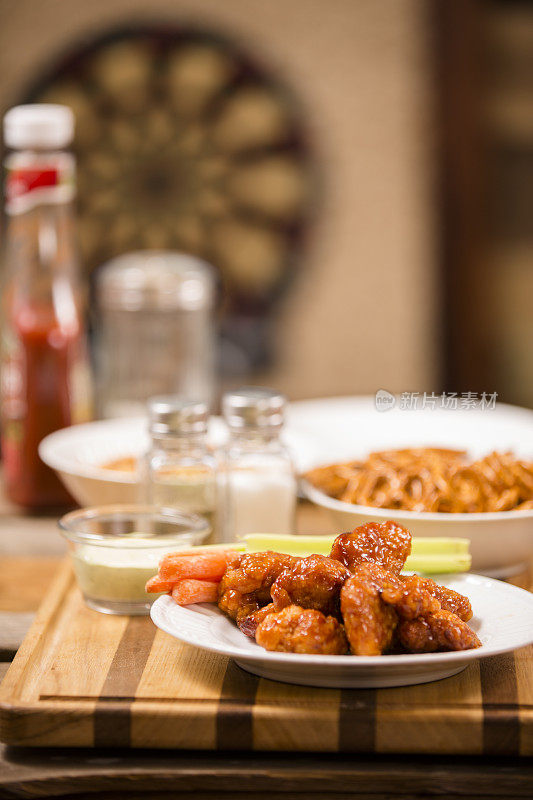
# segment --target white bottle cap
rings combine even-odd
[[[70,144],[74,134],[74,116],[70,108],[66,106],[53,104],[30,104],[13,107],[4,115],[4,140],[7,147],[16,149],[35,148],[60,149]]]

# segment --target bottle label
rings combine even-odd
[[[41,203],[59,203],[68,202],[73,199],[75,192],[75,163],[73,157],[68,153],[59,153],[54,156],[40,159],[30,154],[21,153],[13,155],[6,160],[5,192],[6,198],[6,212],[10,215],[24,213]]]
[[[30,192],[36,189],[46,187],[53,187],[59,185],[59,172],[57,168],[42,169],[22,168],[14,168],[8,172],[5,187],[6,197],[8,202],[14,199]]]

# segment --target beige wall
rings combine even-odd
[[[436,389],[437,351],[436,288],[432,197],[431,90],[427,4],[419,0],[150,0],[0,0],[0,104],[3,108],[17,100],[21,88],[49,58],[83,34],[137,18],[197,21],[239,38],[268,63],[275,65],[300,95],[307,109],[319,151],[326,183],[321,221],[306,263],[277,320],[278,366],[265,380],[274,382],[295,397],[371,392],[381,387],[396,391]]]

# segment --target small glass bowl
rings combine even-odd
[[[61,533],[67,539],[77,581],[87,605],[102,613],[136,615],[148,614],[151,604],[159,595],[145,593],[144,587],[148,579],[157,573],[159,561],[166,553],[204,543],[211,531],[210,523],[201,516],[139,505],[109,505],[78,510],[66,514],[58,522]]]

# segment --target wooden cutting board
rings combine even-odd
[[[249,675],[226,658],[194,649],[157,630],[148,617],[105,616],[85,607],[68,562],[64,563],[0,688],[0,739],[9,744],[25,746],[120,747],[228,750],[533,755],[533,647],[474,663],[458,675],[435,683],[392,689],[320,689],[283,684]]]

